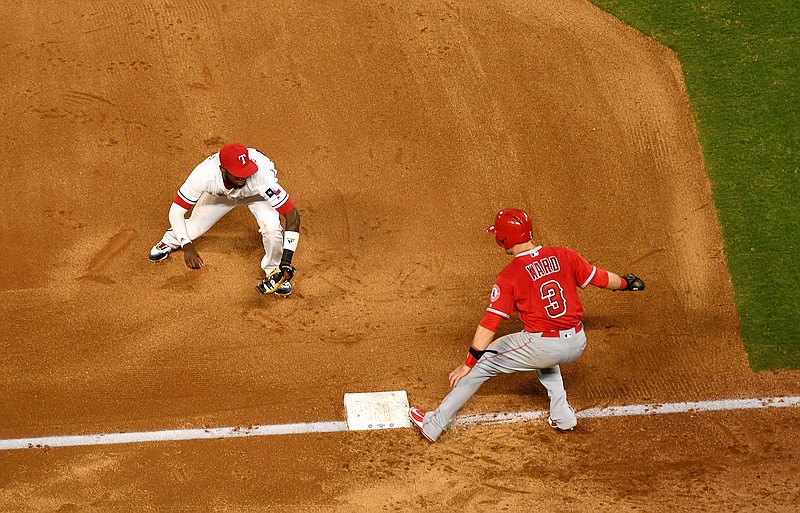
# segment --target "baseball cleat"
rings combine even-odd
[[[162,241],[159,241],[151,250],[149,256],[149,260],[154,263],[157,263],[167,258],[173,249],[168,245]]]
[[[571,428],[563,429],[558,426],[552,419],[552,418],[548,416],[547,421],[548,425],[552,428],[560,432],[565,432],[572,431],[575,427]]]
[[[574,424],[572,427],[568,428],[563,428],[559,427],[557,423],[549,416],[548,415],[547,421],[548,425],[552,428],[558,431],[563,432],[571,431],[575,428]],[[573,415],[575,414],[575,410],[572,406],[568,406]]]
[[[292,293],[292,287],[291,282],[287,281],[282,284],[278,288],[274,293],[276,296],[283,297],[289,297]]]
[[[409,410],[409,416],[412,422],[418,429],[423,436],[430,442],[435,442],[435,440],[429,437],[424,431],[423,426],[424,417],[426,413],[412,406]]]

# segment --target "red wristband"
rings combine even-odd
[[[621,280],[620,288],[617,290],[625,290],[627,287],[627,282],[624,278],[620,276],[620,282]]]
[[[465,360],[464,365],[472,369],[476,364],[478,360],[486,351],[480,351],[471,346],[469,350],[468,354]]]

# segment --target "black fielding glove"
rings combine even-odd
[[[626,288],[621,290],[634,291],[640,291],[645,289],[645,284],[643,280],[635,275],[631,273],[623,275],[621,278],[627,283]]]
[[[279,269],[285,274],[289,274],[285,281],[291,280],[294,276],[296,272],[296,268],[292,265],[287,263],[282,263],[279,265]]]
[[[268,294],[273,293],[285,282],[291,279],[296,274],[296,268],[289,264],[280,264],[278,268],[275,269],[256,286],[258,292],[262,294]],[[288,274],[288,279],[286,276]]]

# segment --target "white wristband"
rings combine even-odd
[[[181,249],[182,248],[186,245],[192,243],[192,241],[188,239],[181,239],[180,242]]]
[[[287,231],[284,233],[283,250],[289,250],[295,252],[297,247],[300,235],[298,232],[291,231]]]

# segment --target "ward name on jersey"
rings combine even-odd
[[[508,319],[516,310],[527,332],[541,332],[568,329],[574,327],[580,323],[584,313],[582,305],[577,293],[578,286],[582,289],[589,285],[596,272],[596,267],[588,263],[576,252],[570,248],[555,246],[537,246],[531,250],[518,254],[498,275],[492,289],[491,300],[487,310]]]

